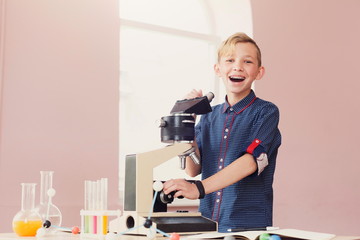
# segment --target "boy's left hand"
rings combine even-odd
[[[163,190],[165,194],[168,194],[174,191],[176,191],[174,198],[176,198],[182,196],[189,199],[198,199],[199,197],[199,192],[195,184],[193,184],[189,182],[184,179],[173,179],[166,181],[163,185]]]

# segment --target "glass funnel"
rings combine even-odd
[[[62,219],[62,215],[60,211],[57,206],[56,206],[52,203],[52,199],[55,194],[55,190],[52,188],[53,178],[53,171],[40,171],[41,179],[40,199],[40,203],[37,208],[40,215],[44,223],[46,220],[50,221],[52,227],[53,226],[60,227],[61,225]]]
[[[12,224],[14,232],[19,236],[35,236],[37,231],[42,225],[42,220],[39,214],[34,207],[35,207],[35,193],[36,183],[21,183],[22,191],[21,210],[14,216]]]

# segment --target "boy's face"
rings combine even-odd
[[[255,46],[251,43],[237,43],[233,52],[229,53],[229,55],[222,56],[217,64],[215,64],[214,68],[216,75],[222,79],[224,83],[228,97],[228,100],[238,101],[242,99],[247,96],[250,92],[252,83],[256,80],[261,79],[264,73],[264,69],[262,66],[258,66],[257,54],[257,50]]]

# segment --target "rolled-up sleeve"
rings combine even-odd
[[[259,113],[252,127],[251,135],[250,140],[248,144],[246,144],[246,152],[253,155],[258,167],[258,175],[262,172],[269,163],[268,160],[268,153],[274,142],[275,137],[278,132],[279,114],[278,108],[273,104],[269,103],[269,104],[263,107]]]

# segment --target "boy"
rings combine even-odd
[[[204,216],[218,222],[218,232],[226,232],[230,229],[243,228],[263,227],[272,226],[273,192],[272,188],[277,152],[281,142],[281,136],[278,129],[279,115],[278,108],[273,104],[256,97],[251,88],[253,82],[262,78],[265,70],[261,63],[261,52],[255,41],[243,33],[236,33],[223,42],[218,51],[218,61],[214,67],[216,75],[221,78],[225,86],[227,95],[224,103],[213,107],[213,111],[203,116],[196,127],[196,138],[193,143],[201,160],[201,165],[195,165],[191,160],[187,158],[186,171],[191,177],[202,173],[202,181],[192,184],[182,179],[175,179],[165,182],[163,190],[165,194],[176,191],[175,197],[182,196],[191,199],[201,198],[199,210]],[[201,91],[193,90],[185,98],[193,98],[203,96]]]

